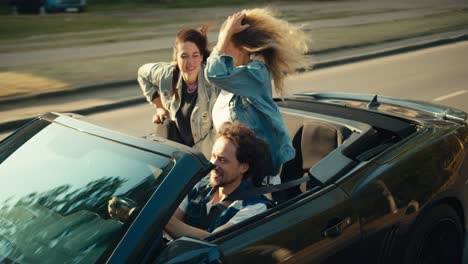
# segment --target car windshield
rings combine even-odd
[[[112,197],[121,197],[137,206],[143,206],[151,194],[173,166],[173,162],[168,158],[60,125],[40,120],[5,140],[0,144],[0,263],[94,263],[106,252],[110,252],[112,244],[118,242],[124,232],[124,226],[122,222],[110,218],[107,210],[108,202]]]

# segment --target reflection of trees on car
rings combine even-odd
[[[2,259],[8,263],[19,263],[11,260],[25,260],[21,263],[41,263],[53,261],[55,263],[94,263],[99,256],[103,253],[112,241],[114,236],[122,230],[122,224],[117,221],[109,219],[104,219],[97,214],[87,210],[80,210],[67,215],[58,214],[46,207],[35,204],[30,205],[20,205],[5,209],[0,209],[0,219],[1,221],[0,230],[2,234],[2,257],[9,256]]]
[[[114,194],[126,181],[118,177],[106,177],[91,182],[78,190],[72,189],[72,185],[62,185],[46,191],[38,193],[34,192],[19,198],[15,204],[11,205],[8,198],[2,203],[3,207],[0,211],[0,230],[3,235],[3,239],[9,246],[11,256],[27,259],[29,263],[38,263],[46,256],[62,263],[74,256],[74,260],[81,263],[92,262],[102,254],[114,237],[122,228],[122,223],[107,218],[104,210],[108,197]],[[43,250],[37,252],[42,246],[54,250]],[[88,252],[85,254],[78,254],[78,252]],[[34,237],[29,235],[35,233]]]
[[[126,228],[121,221],[110,219],[107,210],[107,201],[114,196],[122,196],[135,200],[138,205],[144,205],[146,200],[172,167],[172,162],[166,158],[140,148],[135,148],[90,133],[83,133],[78,129],[71,129],[66,125],[51,122],[45,117],[34,122],[3,140],[0,145],[0,178],[2,190],[0,194],[0,262],[40,263],[53,261],[57,263],[94,263]]]
[[[100,207],[107,205],[107,200],[115,193],[117,189],[121,187],[124,182],[123,180],[117,177],[106,177],[89,183],[87,186],[78,190],[72,190],[70,185],[63,185],[42,193],[32,193],[27,196],[21,198],[16,204],[26,206],[34,204],[38,204],[46,207],[60,214],[70,214],[70,213],[85,209],[89,210],[92,208],[97,211],[96,204]]]

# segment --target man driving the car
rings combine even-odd
[[[210,173],[194,186],[173,215],[164,229],[172,238],[187,236],[197,238],[203,238],[214,232],[222,230],[264,211],[271,205],[271,201],[261,195],[248,193],[261,184],[265,176],[273,174],[273,166],[268,146],[265,141],[256,137],[254,132],[239,122],[232,123],[226,122],[218,129],[217,138],[213,146],[210,161],[216,166]],[[109,201],[108,210],[111,217],[125,222],[135,209],[131,207],[118,204],[120,200],[114,198]]]
[[[266,210],[272,202],[261,195],[246,196],[241,198],[246,191],[254,189],[256,185],[260,184],[265,176],[274,171],[266,142],[256,137],[253,131],[240,123],[231,123],[225,122],[219,130],[213,147],[210,161],[216,167],[192,189],[171,218],[165,229],[171,237],[176,238],[183,236],[188,236],[196,238],[203,238],[214,232],[227,228],[244,220]]]

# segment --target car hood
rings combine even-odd
[[[309,97],[321,102],[328,103],[337,104],[349,107],[361,108],[393,115],[403,116],[410,119],[429,120],[434,119],[455,121],[462,123],[467,120],[467,114],[461,110],[454,108],[421,101],[413,100],[400,99],[386,96],[371,94],[343,93],[341,92],[328,92],[326,93],[299,93],[294,95]]]

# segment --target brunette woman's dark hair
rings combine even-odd
[[[205,62],[211,52],[208,49],[208,42],[207,35],[209,28],[208,26],[203,26],[199,29],[183,29],[178,32],[176,36],[175,44],[174,49],[174,57],[177,53],[177,45],[181,43],[190,42],[194,43],[199,49],[200,53],[203,57],[203,62]],[[171,96],[175,93],[175,89],[178,81],[179,80],[180,70],[177,64],[174,67],[173,72],[171,92]]]

